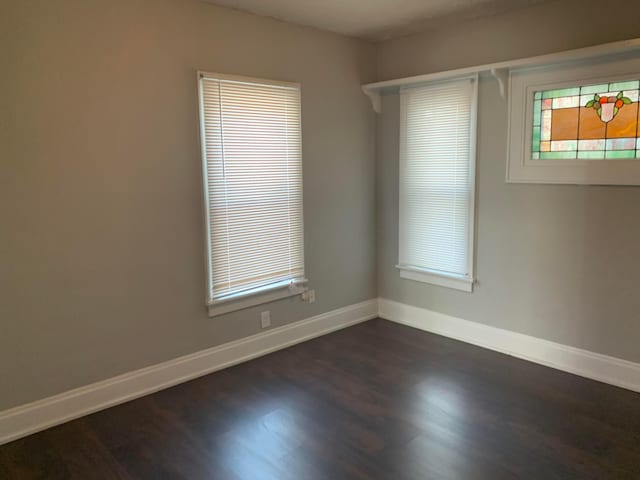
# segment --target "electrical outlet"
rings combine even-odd
[[[268,327],[271,326],[270,311],[264,311],[260,313],[261,326],[263,329]]]
[[[314,303],[316,300],[315,294],[315,290],[311,289],[306,291],[302,294],[302,300],[305,302],[310,303]]]

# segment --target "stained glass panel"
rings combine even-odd
[[[534,92],[533,108],[532,155],[533,160],[558,159],[640,159],[640,108],[638,103],[640,95],[640,80],[626,81]]]

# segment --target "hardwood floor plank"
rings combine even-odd
[[[0,479],[95,479],[338,480],[342,479],[533,480],[638,480],[640,476],[640,395],[446,338],[377,319],[342,330],[51,429],[0,447]]]
[[[44,432],[48,442],[53,448],[66,467],[65,472],[60,478],[67,478],[77,480],[83,480],[89,478],[93,480],[107,480],[111,479],[124,480],[131,480],[132,478],[121,464],[117,462],[110,452],[87,426],[85,422],[75,421],[56,427]]]
[[[0,478],[5,479],[36,480],[62,479],[71,478],[69,470],[63,459],[48,441],[44,432],[20,439],[0,447]]]

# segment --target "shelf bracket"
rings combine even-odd
[[[492,68],[491,73],[498,82],[500,91],[501,98],[505,99],[508,93],[508,88],[509,70],[506,68]]]
[[[381,113],[381,96],[379,92],[378,91],[374,91],[366,88],[363,88],[363,92],[368,96],[371,102],[373,110],[377,113]]]

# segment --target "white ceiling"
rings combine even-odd
[[[290,22],[371,40],[381,40],[444,26],[479,17],[492,15],[552,0],[203,0],[210,3],[279,19]]]

